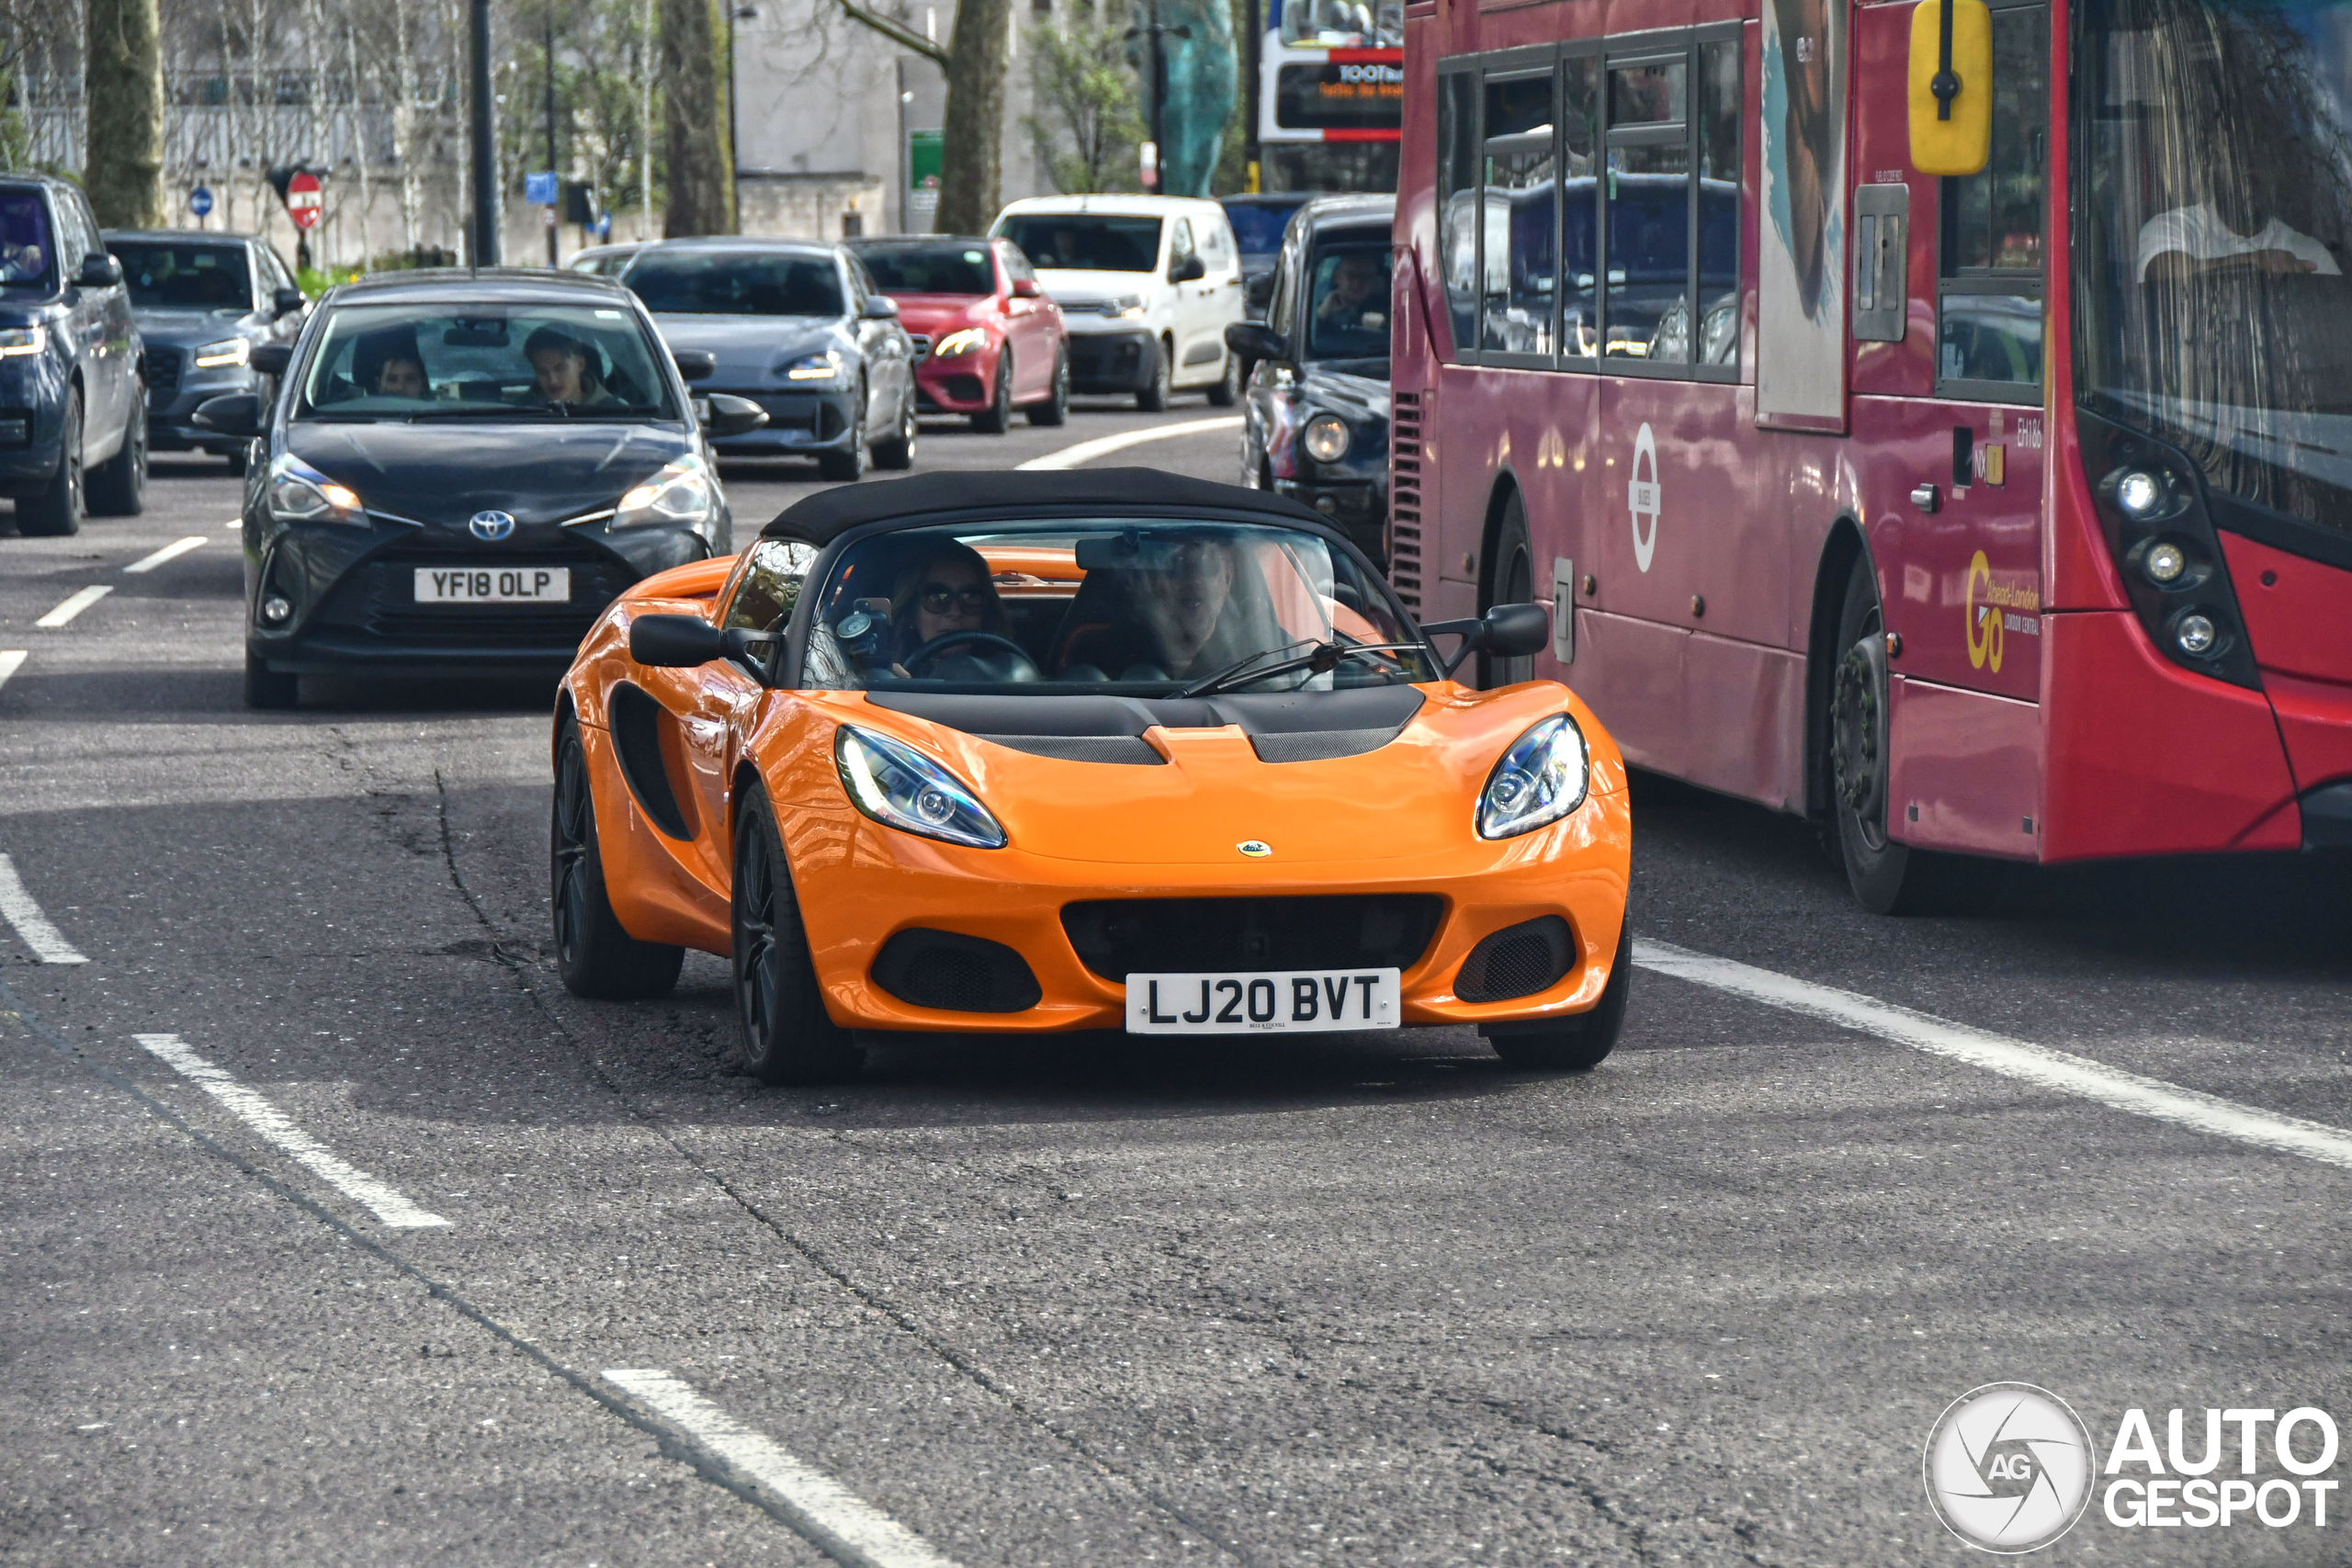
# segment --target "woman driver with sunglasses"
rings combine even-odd
[[[1035,680],[1035,667],[1021,658],[1019,669],[1005,668],[1015,656],[1002,647],[976,637],[946,645],[921,661],[924,669],[909,669],[909,658],[936,639],[959,631],[1006,638],[1007,619],[983,556],[967,546],[948,541],[928,550],[899,578],[891,600],[897,670],[901,674],[947,679]]]

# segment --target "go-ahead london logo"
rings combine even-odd
[[[1975,1389],[1954,1402],[1935,1423],[1925,1448],[1924,1474],[1927,1493],[1939,1519],[1964,1542],[1992,1553],[2022,1554],[2047,1547],[2076,1524],[2090,1501],[2095,1462],[2087,1428],[2064,1402],[2042,1388],[2018,1382],[1996,1382]]]

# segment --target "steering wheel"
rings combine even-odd
[[[1036,680],[1040,673],[1025,649],[1007,637],[978,630],[962,630],[946,633],[927,641],[909,652],[902,660],[903,667],[912,673],[944,649],[961,644],[989,645],[1019,661],[1007,671],[1004,678],[1013,680]]]

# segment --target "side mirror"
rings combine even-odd
[[[1993,57],[1989,9],[1984,0],[1918,0],[1913,10],[1907,69],[1910,159],[1920,174],[1963,177],[1983,171],[1988,160],[1993,94]]]
[[[651,668],[696,668],[721,660],[729,660],[755,671],[763,671],[765,656],[778,639],[776,633],[756,633],[741,628],[722,629],[695,615],[650,615],[636,616],[630,623],[629,649],[631,658],[641,666]]]
[[[271,377],[283,377],[290,367],[293,351],[292,344],[256,344],[250,351],[249,365],[255,372]]]
[[[1195,254],[1170,263],[1167,279],[1174,285],[1201,279],[1206,275],[1204,261]]]
[[[716,355],[709,351],[691,349],[672,349],[672,358],[681,376],[685,380],[691,382],[706,379],[715,375],[718,367]]]
[[[199,427],[231,436],[254,438],[262,434],[263,407],[260,398],[251,393],[230,393],[209,399],[201,403],[191,412],[191,421]]]
[[[1014,279],[1012,290],[1012,297],[1017,299],[1035,299],[1043,298],[1043,289],[1034,278]]]
[[[1453,620],[1429,624],[1421,628],[1426,636],[1453,635],[1463,639],[1450,659],[1442,660],[1443,672],[1449,677],[1472,652],[1482,649],[1500,659],[1530,656],[1548,647],[1552,637],[1552,616],[1543,604],[1531,603],[1493,605],[1483,618]]]
[[[79,287],[96,288],[115,287],[122,283],[124,276],[119,260],[102,251],[93,251],[85,255],[75,281]]]
[[[722,438],[747,434],[766,424],[770,416],[758,403],[749,399],[725,393],[714,393],[696,400],[698,417],[703,429],[709,436]]]
[[[273,308],[276,316],[280,318],[300,311],[308,303],[308,298],[297,288],[277,288],[273,294]]]
[[[864,320],[894,321],[899,317],[899,308],[895,300],[887,296],[878,294],[869,296],[863,313]]]
[[[1290,347],[1284,335],[1271,329],[1261,322],[1238,321],[1227,323],[1224,329],[1225,341],[1228,349],[1241,357],[1248,367],[1260,362],[1286,363],[1290,360]]]

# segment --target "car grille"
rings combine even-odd
[[[913,364],[920,365],[924,363],[930,355],[933,342],[932,335],[921,333],[910,333],[913,350]]]
[[[639,579],[634,568],[581,540],[565,540],[541,547],[483,549],[452,540],[421,539],[398,543],[352,568],[332,589],[310,629],[345,636],[354,634],[401,647],[574,649],[606,605]],[[418,604],[414,599],[414,570],[435,566],[560,567],[570,568],[571,598],[563,604]]]
[[[1419,394],[1399,392],[1393,394],[1390,438],[1391,487],[1387,574],[1392,587],[1408,610],[1417,615],[1421,612],[1423,582],[1421,495],[1421,399]]]
[[[166,347],[151,347],[144,352],[142,362],[143,376],[151,395],[175,392],[180,383],[182,365],[181,351]]]
[[[1566,921],[1558,916],[1544,916],[1492,933],[1476,944],[1464,962],[1455,983],[1455,994],[1466,1002],[1487,1002],[1530,996],[1551,987],[1567,974],[1573,963],[1574,946]]]
[[[1125,981],[1130,973],[1411,967],[1428,948],[1443,915],[1443,900],[1436,895],[1368,895],[1105,900],[1073,903],[1063,908],[1061,923],[1086,968],[1105,979]]]

